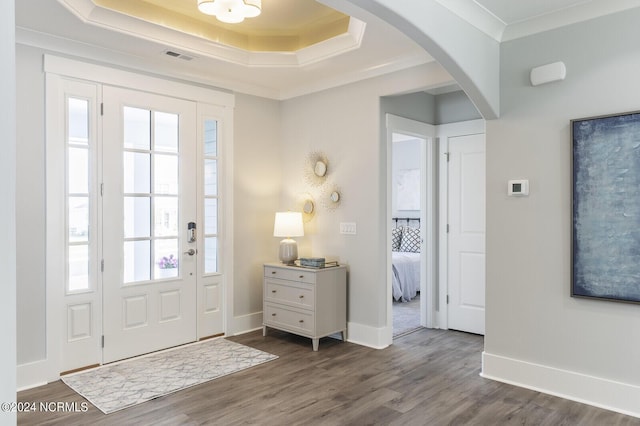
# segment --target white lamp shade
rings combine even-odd
[[[278,212],[275,214],[274,233],[274,237],[299,237],[304,236],[304,232],[303,221],[301,212]]]

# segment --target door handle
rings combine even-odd
[[[186,254],[190,256],[194,256],[196,254],[196,250],[192,248],[188,250],[183,253]]]

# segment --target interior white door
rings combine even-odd
[[[449,187],[448,208],[449,214],[448,275],[449,279],[448,292],[449,297],[448,314],[448,328],[484,335],[485,323],[485,134],[473,134],[449,138],[449,164],[448,179]]]
[[[196,223],[197,184],[196,103],[158,95],[105,86],[103,90],[104,113],[103,184],[104,251],[103,294],[103,363],[110,362],[194,341],[197,337],[196,276],[197,243],[190,230]]]

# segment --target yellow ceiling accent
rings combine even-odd
[[[293,52],[348,32],[350,17],[312,0],[262,0],[262,12],[260,16],[248,19],[238,24],[226,24],[219,21],[214,17],[202,14],[197,10],[197,0],[92,0],[96,5],[149,22],[219,43],[250,51],[263,52]]]

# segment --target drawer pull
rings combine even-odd
[[[276,293],[277,291],[276,290],[272,290],[272,293]]]
[[[304,320],[299,320],[299,323],[304,323]]]
[[[304,298],[304,295],[300,295],[299,298],[302,299]]]
[[[299,278],[302,279],[304,278],[304,275],[300,275]]]
[[[276,313],[272,313],[272,316],[275,317],[276,315]]]
[[[277,271],[273,271],[270,273],[275,274],[277,273]]]

